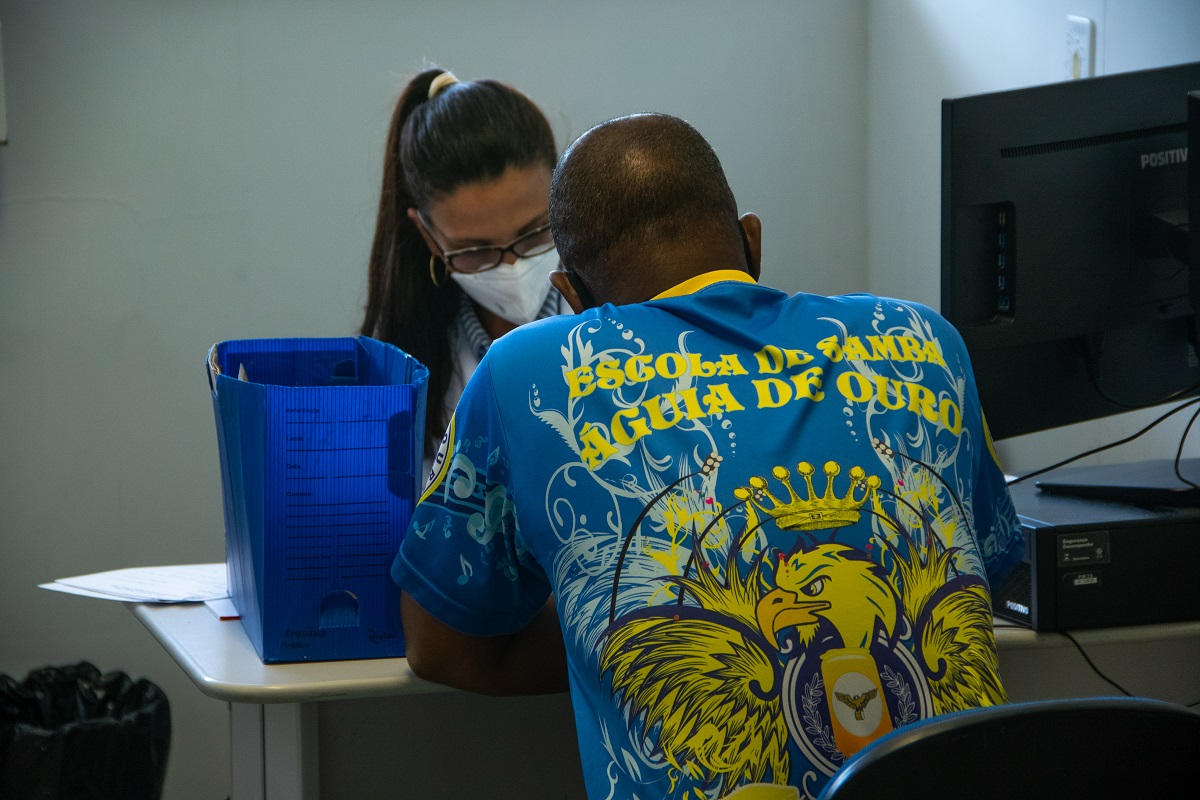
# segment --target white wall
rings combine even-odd
[[[1080,15],[1096,21],[1096,75],[1200,60],[1200,1],[1186,0],[869,0],[867,16],[869,65],[867,119],[868,287],[875,293],[908,297],[938,306],[940,290],[940,99],[1064,80],[1066,16]],[[1026,472],[1134,433],[1160,412],[1139,412],[998,442],[998,451],[1007,471]],[[1131,461],[1135,459],[1173,457],[1188,414],[1179,414],[1136,443],[1083,463]],[[1190,442],[1186,454],[1195,455],[1200,449]]]
[[[150,679],[168,691],[176,721],[166,800],[225,798],[229,794],[226,707],[204,697],[120,605],[36,589],[53,578],[127,566],[215,561],[224,558],[217,452],[202,358],[211,343],[229,338],[350,335],[359,322],[387,115],[403,82],[429,58],[466,78],[494,76],[516,83],[547,109],[562,144],[603,118],[648,109],[686,116],[708,137],[722,157],[741,207],[761,213],[766,231],[764,280],[786,289],[830,293],[861,289],[866,285],[865,194],[866,2],[662,0],[468,2],[265,0],[156,1],[142,0],[0,0],[9,144],[0,148],[0,616],[0,672],[20,677],[37,666],[82,660]]]

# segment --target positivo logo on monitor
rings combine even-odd
[[[1186,163],[1188,159],[1188,147],[1140,154],[1140,164],[1142,169],[1159,167],[1177,164]]]

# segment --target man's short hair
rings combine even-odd
[[[554,172],[550,195],[550,223],[560,258],[568,268],[592,276],[600,266],[609,280],[623,282],[645,257],[672,244],[700,237],[739,236],[736,203],[716,154],[704,138],[684,120],[664,114],[641,114],[609,120],[589,130],[567,149]]]

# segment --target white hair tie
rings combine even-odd
[[[441,91],[445,88],[460,81],[449,71],[444,71],[433,79],[429,87],[427,99],[432,99]]]

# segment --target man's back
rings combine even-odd
[[[743,272],[712,272],[647,303],[609,307],[520,329],[495,344],[457,410],[441,467],[414,519],[393,574],[421,605],[460,631],[487,637],[522,629],[552,591],[566,640],[585,775],[591,797],[718,797],[747,782],[790,783],[814,795],[845,758],[894,727],[953,709],[1001,702],[985,574],[1004,572],[1019,555],[1019,533],[1002,476],[990,452],[965,352],[951,326],[923,306],[865,296],[837,298],[784,294],[752,284]]]

